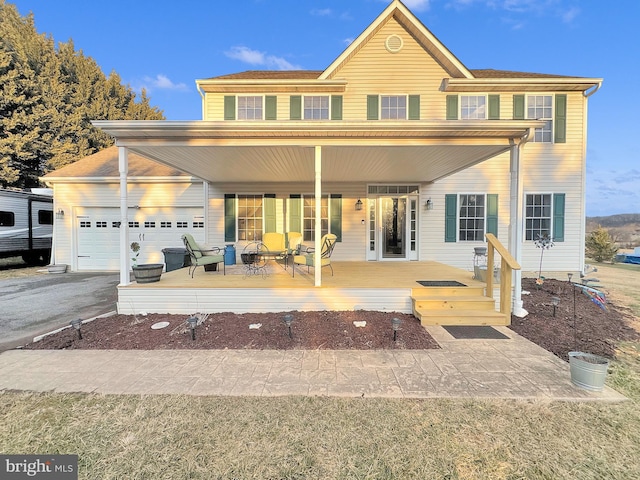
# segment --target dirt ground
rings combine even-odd
[[[83,338],[79,339],[76,331],[68,329],[24,347],[30,349],[286,349],[427,349],[440,348],[413,315],[370,311],[324,312],[289,312],[294,316],[290,338],[288,329],[283,321],[284,313],[238,314],[227,313],[211,314],[195,328],[195,341],[186,325],[187,315],[150,314],[145,316],[117,315],[96,320],[83,325],[81,331]],[[569,282],[549,279],[539,286],[534,279],[523,279],[523,289],[530,293],[523,296],[524,308],[530,313],[524,318],[512,317],[512,330],[566,360],[568,351],[578,350],[613,358],[616,344],[622,341],[639,339],[638,330],[634,329],[635,320],[627,310],[607,300],[606,309],[601,308]],[[391,321],[395,316],[401,320],[401,325],[394,342]],[[163,321],[170,322],[167,327],[155,330],[150,326]],[[554,316],[552,297],[558,297],[559,303]],[[356,327],[354,322],[367,322],[365,327]]]

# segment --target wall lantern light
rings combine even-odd
[[[64,210],[60,208],[60,209],[57,210],[55,216],[56,214],[56,219],[58,219],[59,220],[64,218]]]
[[[426,210],[433,210],[433,203],[430,197],[426,202],[425,205]]]
[[[363,208],[363,203],[359,197],[357,201],[355,204],[355,210],[357,211],[361,211]]]

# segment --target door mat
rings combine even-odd
[[[455,338],[458,339],[508,339],[510,338],[490,326],[443,326],[443,328]]]
[[[421,285],[427,287],[466,287],[467,285],[457,281],[445,280],[438,280],[434,281],[416,281]]]

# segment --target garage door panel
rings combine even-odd
[[[181,207],[165,208],[141,208],[129,214],[129,242],[137,241],[141,248],[137,263],[164,263],[163,248],[183,247],[181,236],[185,233],[191,233],[198,242],[204,242],[204,218],[200,207]],[[120,216],[118,208],[82,208],[76,217],[78,255],[78,270],[106,270],[117,271],[119,267],[119,254]]]

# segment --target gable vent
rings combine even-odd
[[[386,38],[385,43],[385,48],[391,53],[397,53],[402,49],[403,45],[403,41],[401,37],[397,35],[391,35]]]

